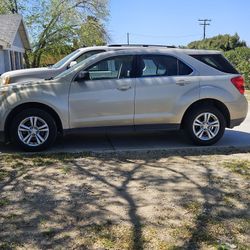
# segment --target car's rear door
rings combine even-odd
[[[180,60],[173,56],[167,55],[140,55],[138,58],[138,77],[136,80],[135,115],[134,120],[135,125],[149,125],[156,124],[163,125],[170,124],[174,125],[179,124],[184,111],[193,100],[198,100],[199,96],[199,78],[194,73],[192,69]]]

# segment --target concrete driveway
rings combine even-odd
[[[67,136],[63,138],[58,139],[52,148],[47,151],[50,152],[78,152],[91,151],[95,152],[114,151],[126,151],[159,149],[162,150],[188,149],[187,148],[194,149],[199,147],[190,144],[186,139],[182,132],[177,131],[171,132],[128,134],[109,134],[87,135],[79,135],[79,134]],[[232,129],[227,129],[222,139],[216,144],[208,148],[228,148],[232,147],[241,148],[250,148],[250,113],[248,113],[246,120],[239,126]],[[0,153],[17,152],[17,149],[10,145],[0,144]],[[250,111],[250,104],[249,109]]]

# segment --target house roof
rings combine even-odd
[[[15,14],[8,14],[4,15],[0,15],[0,46],[5,47],[10,47],[13,43],[17,32],[19,32],[23,45],[25,49],[31,49],[27,32],[21,15]]]

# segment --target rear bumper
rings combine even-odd
[[[233,127],[238,126],[245,120],[245,116],[244,118],[236,119],[230,121],[230,127],[228,128],[235,128]]]
[[[244,96],[243,95],[235,102],[225,103],[229,111],[230,117],[231,118],[230,121],[229,128],[234,128],[232,127],[238,126],[244,121],[247,115],[248,111],[248,102]]]

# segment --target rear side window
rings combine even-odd
[[[220,54],[199,54],[195,55],[189,55],[196,59],[218,70],[225,73],[235,74],[239,74],[237,70]]]
[[[166,76],[188,75],[192,73],[192,69],[176,58],[171,56],[153,55],[142,55],[144,56],[140,56],[140,58],[138,66],[138,76],[141,77]]]
[[[192,73],[193,71],[190,67],[183,63],[182,61],[178,60],[178,75],[188,75]]]

